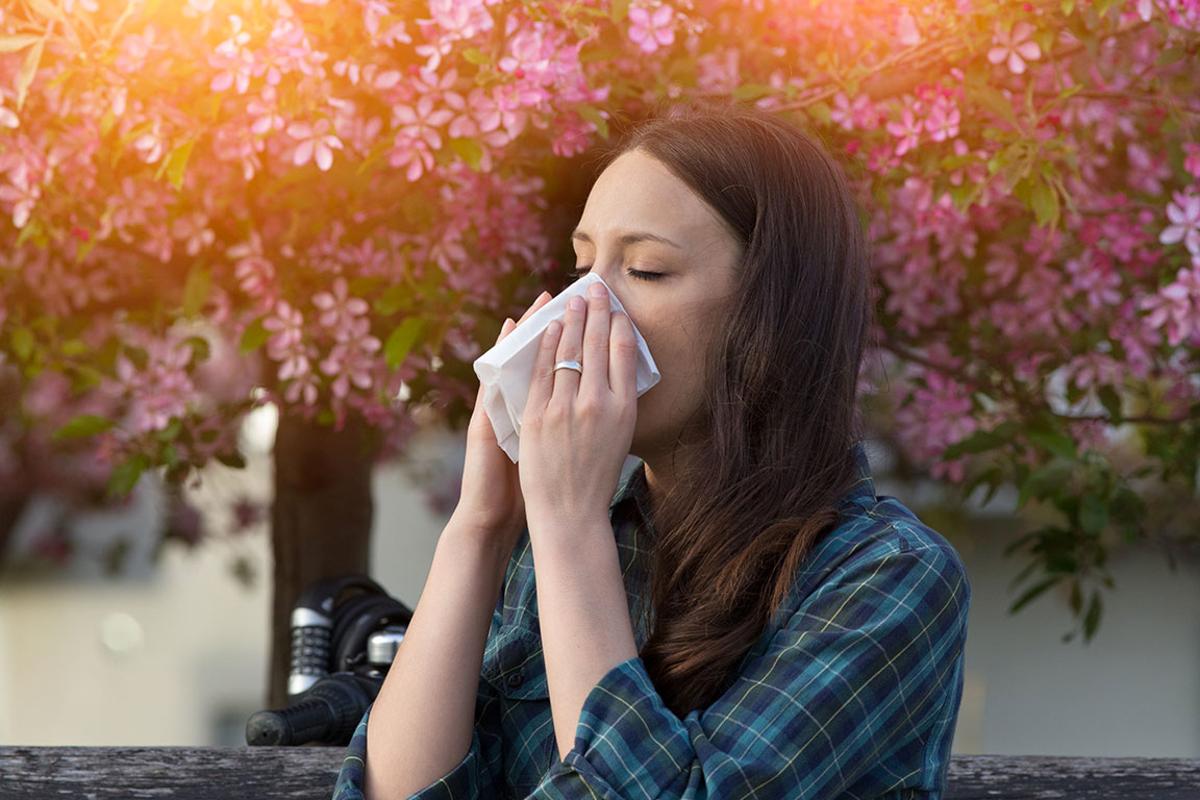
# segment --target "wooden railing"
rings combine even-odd
[[[329,800],[345,749],[336,747],[16,747],[0,747],[0,800],[215,800]],[[946,800],[1036,800],[1200,800],[1200,759],[953,755],[947,789]]]

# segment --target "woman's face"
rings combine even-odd
[[[597,273],[617,296],[643,337],[661,373],[661,381],[639,398],[631,453],[649,461],[673,448],[677,434],[701,401],[704,356],[719,329],[726,302],[734,291],[736,270],[742,247],[717,214],[659,161],[639,150],[631,150],[612,161],[594,183],[573,237],[576,270]],[[660,237],[666,241],[638,237],[645,235]]]

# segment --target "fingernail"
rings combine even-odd
[[[599,298],[604,297],[607,291],[603,283],[594,283],[588,290],[591,296]]]
[[[580,296],[576,295],[571,297],[568,303],[569,308],[577,311],[585,309],[585,301]]]
[[[547,291],[543,291],[538,297],[538,301],[544,297],[549,297],[550,293]]]

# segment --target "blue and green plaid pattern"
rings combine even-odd
[[[485,647],[471,747],[456,767],[409,800],[496,800],[500,798],[694,800],[703,798],[935,800],[943,794],[962,689],[964,650],[971,592],[964,566],[952,545],[892,496],[876,496],[863,443],[854,445],[861,478],[842,500],[843,521],[818,541],[797,577],[794,593],[743,659],[733,683],[714,703],[679,718],[665,706],[638,656],[612,666],[585,699],[572,750],[560,760],[554,733],[539,632],[532,554],[526,529],[510,560]],[[651,533],[647,528],[643,463],[623,475],[609,509],[639,651],[649,630],[642,601]],[[361,800],[368,710],[355,731],[336,782],[333,800]]]

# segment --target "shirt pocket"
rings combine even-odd
[[[486,643],[481,676],[493,687],[497,694],[509,700],[537,700],[548,701],[548,686],[540,636],[538,632],[519,624],[502,624]]]

